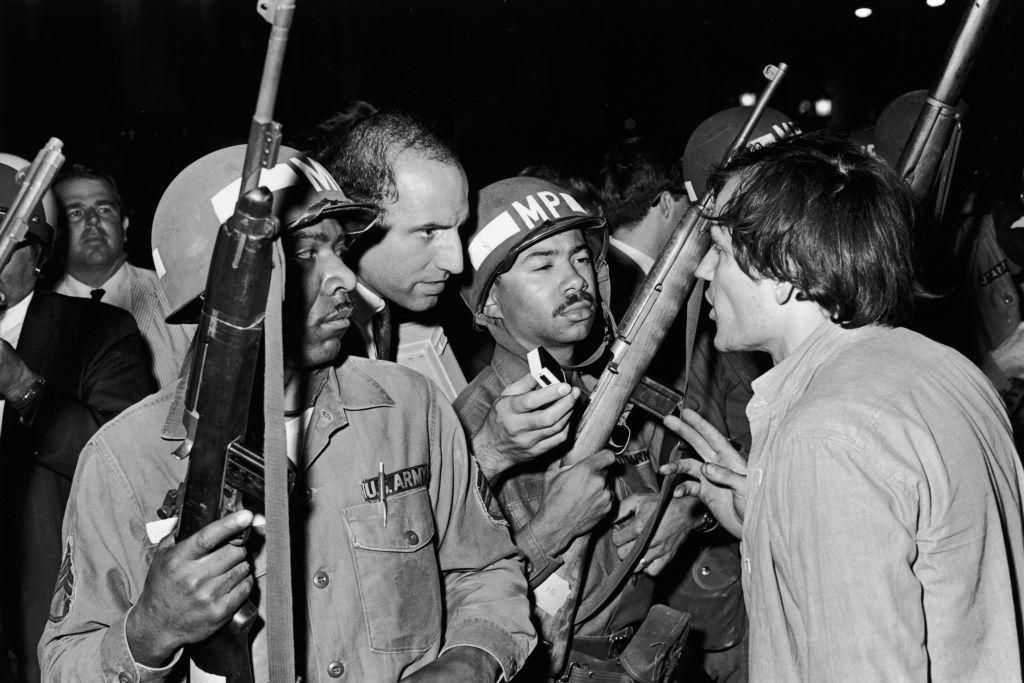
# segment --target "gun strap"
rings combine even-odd
[[[616,595],[644,555],[671,500],[673,491],[683,478],[679,475],[669,475],[663,480],[659,496],[658,505],[635,542],[629,556],[619,567],[618,572],[605,582],[603,590],[587,610],[577,614],[575,625],[580,625],[603,608],[612,597]],[[693,347],[694,347],[703,293],[703,281],[698,278],[686,305],[685,350],[685,369],[682,385],[684,396],[688,383]],[[652,466],[654,461],[652,453]]]
[[[274,241],[274,260],[266,310],[265,328],[264,409],[265,513],[267,520],[266,533],[267,579],[265,590],[267,609],[267,638],[270,683],[295,683],[295,668],[290,533],[288,499],[288,462],[283,420],[283,366],[282,305],[284,293],[284,261],[280,241]]]

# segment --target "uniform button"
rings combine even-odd
[[[313,581],[315,586],[319,588],[323,588],[329,584],[329,577],[327,573],[322,571],[317,571],[314,575]]]
[[[1004,294],[1003,299],[1004,303],[1008,304],[1012,304],[1014,302],[1014,298],[1012,295],[1008,294]]]
[[[702,566],[700,569],[700,574],[705,577],[711,574],[711,569],[707,566]]]
[[[344,673],[345,669],[344,664],[338,661],[331,661],[327,667],[327,671],[330,677],[335,678],[340,678]]]
[[[119,683],[133,683],[133,676],[126,672],[121,672],[118,677]]]
[[[305,497],[307,501],[311,501],[313,496],[313,491],[312,487],[306,487],[305,492]]]
[[[745,570],[749,574],[752,572],[751,563],[750,559],[746,557],[743,561],[743,565]]]
[[[418,536],[413,530],[409,530],[404,533],[404,538],[407,544],[411,546],[417,545],[419,542]]]
[[[326,409],[321,409],[321,416],[324,421],[329,422],[333,421],[334,417],[333,413]]]

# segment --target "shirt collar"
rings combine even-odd
[[[841,351],[877,329],[877,325],[868,325],[849,330],[827,320],[813,331],[789,356],[752,382],[753,395],[748,405],[748,417],[799,398],[813,377],[818,367]]]
[[[355,290],[351,299],[353,307],[352,318],[361,324],[367,323],[372,316],[382,311],[386,305],[386,301],[381,297],[371,290],[361,281],[357,281]]]
[[[655,260],[643,252],[628,244],[614,237],[609,236],[609,244],[616,247],[620,251],[631,258],[641,269],[646,275],[652,269]]]
[[[342,408],[343,412],[381,407],[393,407],[395,402],[385,389],[368,374],[362,366],[370,362],[365,359],[349,358],[341,366],[317,369],[310,374],[309,383],[312,404],[321,403]],[[188,383],[188,377],[182,377],[178,382],[172,402],[165,421],[161,436],[168,440],[183,440],[188,436],[183,422],[185,395]],[[346,414],[341,414],[338,428],[345,426],[348,422]]]
[[[127,260],[111,275],[111,276],[98,287],[92,287],[82,282],[67,272],[56,288],[59,293],[63,293],[80,298],[89,298],[93,290],[98,288],[104,290],[103,302],[123,308],[128,310],[130,303],[130,280]]]

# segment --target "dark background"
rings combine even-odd
[[[465,0],[298,0],[277,110],[287,141],[353,98],[408,109],[434,122],[456,145],[475,187],[508,175],[533,162],[559,165],[592,174],[609,144],[631,133],[657,136],[681,151],[692,128],[709,114],[736,104],[740,92],[762,89],[761,67],[770,62],[786,61],[792,68],[773,105],[799,120],[804,129],[827,127],[849,132],[872,124],[886,103],[905,91],[930,87],[967,2],[960,0],[930,9],[923,0],[779,0],[775,2],[728,0],[649,1]],[[148,224],[164,186],[187,164],[210,151],[244,139],[253,109],[269,27],[255,12],[255,0],[0,0],[0,98],[0,150],[31,158],[50,135],[64,139],[67,158],[114,172],[134,213],[132,260],[148,264]],[[983,170],[994,186],[1007,187],[1018,177],[1022,156],[1021,4],[1004,0],[968,87],[969,110],[961,168]],[[801,102],[831,97],[835,109],[829,118],[798,114]],[[854,17],[854,7],[872,5],[875,14],[865,21]]]

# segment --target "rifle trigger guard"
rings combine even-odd
[[[608,439],[607,443],[610,450],[617,456],[624,452],[630,441],[631,437],[631,431],[624,421],[620,421],[613,429]]]

